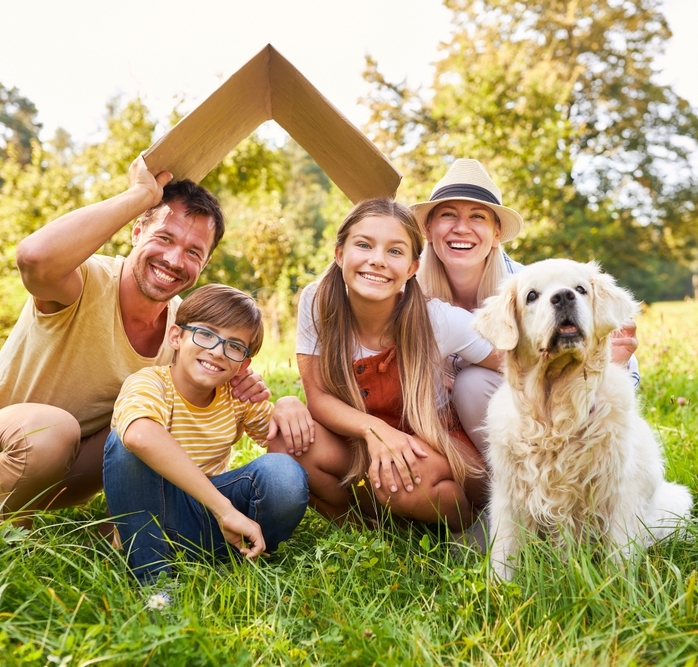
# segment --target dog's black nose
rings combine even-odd
[[[568,305],[575,300],[575,293],[570,289],[562,289],[553,294],[550,299],[551,302],[556,309],[561,309]]]

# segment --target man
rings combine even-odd
[[[180,292],[194,285],[225,230],[223,216],[216,198],[189,180],[171,184],[172,174],[163,172],[153,177],[141,156],[131,164],[129,189],[119,195],[64,215],[23,240],[17,248],[17,262],[24,284],[31,295],[0,356],[0,517],[11,511],[69,507],[86,501],[102,489],[102,458],[114,402],[124,378],[144,366],[168,364],[172,355],[164,334],[174,319]],[[111,258],[93,254],[114,234],[139,215],[132,232],[133,249],[127,258]],[[249,372],[237,382],[236,393],[242,400],[260,401],[270,396],[260,377]]]

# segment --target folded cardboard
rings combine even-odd
[[[287,60],[268,44],[264,49],[242,67],[202,103],[145,152],[144,157],[151,172],[171,171],[176,179],[189,178],[198,182],[244,139],[265,121],[273,119],[308,152],[334,183],[354,202],[377,196],[394,197],[402,176],[371,141],[340,112]]]

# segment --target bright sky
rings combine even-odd
[[[269,43],[296,66],[326,97],[357,125],[366,119],[366,111],[358,105],[358,98],[368,90],[361,76],[366,53],[376,58],[381,72],[391,80],[407,79],[412,84],[429,85],[439,42],[447,40],[450,32],[450,12],[437,0],[125,0],[116,2],[101,0],[0,0],[0,17],[3,27],[0,43],[0,82],[7,87],[15,86],[37,106],[44,129],[42,138],[49,138],[58,126],[65,128],[78,142],[95,138],[104,125],[105,102],[118,93],[129,99],[139,94],[156,118],[165,120],[179,95],[186,94],[188,111],[208,96],[218,85]],[[698,19],[698,0],[664,0],[665,12],[674,35],[668,47],[660,82],[673,84],[676,91],[698,108],[698,42],[694,37]]]

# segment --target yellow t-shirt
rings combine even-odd
[[[140,370],[129,377],[125,382],[115,404],[112,424],[122,441],[127,428],[135,419],[148,418],[162,425],[177,441],[207,476],[219,475],[227,470],[232,445],[245,433],[258,443],[265,446],[273,407],[269,401],[253,403],[235,398],[230,383],[217,387],[215,397],[209,406],[202,408],[193,405],[184,399],[174,386],[169,366],[159,366]]]
[[[60,407],[73,415],[80,422],[82,437],[87,436],[109,425],[114,402],[125,379],[140,368],[171,363],[172,351],[165,339],[155,358],[143,357],[133,349],[124,331],[119,302],[119,287],[124,258],[93,255],[80,268],[83,280],[83,290],[76,302],[56,313],[44,314],[37,310],[33,298],[29,299],[8,339],[0,351],[0,407],[18,403],[34,402]],[[176,298],[168,304],[168,326],[173,323],[180,299]]]

